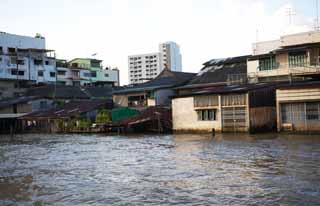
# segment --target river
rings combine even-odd
[[[213,138],[209,135],[145,135],[123,136],[89,135],[48,135],[39,134],[18,136],[14,142],[10,142],[3,140],[0,144],[0,205],[69,205],[230,205],[320,205],[320,136],[314,135],[285,135],[273,134],[263,135],[231,134],[218,134]]]

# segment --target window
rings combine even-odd
[[[244,94],[235,94],[233,95],[223,95],[221,98],[222,106],[230,106],[239,105],[243,106],[241,105],[246,105],[246,95]]]
[[[320,106],[320,104],[316,102],[312,102],[314,103],[306,103],[306,116],[307,120],[319,120]]]
[[[100,62],[98,61],[91,61],[91,67],[100,68]]]
[[[216,110],[214,109],[209,109],[207,110],[198,110],[196,111],[198,116],[198,121],[212,121],[216,120]]]
[[[54,72],[50,72],[50,77],[55,77],[56,75],[56,73]]]
[[[105,77],[109,77],[109,74],[105,73]]]
[[[277,65],[275,56],[270,56],[272,57],[264,58],[259,60],[259,71],[272,70],[277,68]]]
[[[97,77],[97,75],[96,71],[91,71],[91,77]]]
[[[18,59],[17,63],[20,65],[24,65],[24,60],[22,59]]]
[[[3,53],[3,47],[0,47],[0,53]]]
[[[91,74],[88,72],[86,72],[82,74],[84,75],[82,76],[87,77],[91,77]]]
[[[305,51],[299,52],[293,52],[289,53],[289,67],[306,66],[307,62],[307,55]]]
[[[58,71],[58,75],[65,76],[66,75],[66,71]]]
[[[10,63],[12,64],[16,64],[17,62],[17,57],[13,56],[11,57],[10,58]]]
[[[47,108],[47,102],[45,101],[40,101],[40,109],[42,109],[42,110]]]
[[[214,95],[210,96],[195,96],[194,99],[194,107],[203,107],[218,106],[219,102],[218,104],[219,99],[218,101],[218,96],[213,96]]]
[[[38,75],[39,77],[43,77],[43,71],[38,71]]]
[[[11,53],[15,53],[16,51],[16,49],[11,47],[8,47],[8,52]]]
[[[50,65],[50,63],[47,59],[45,62],[45,65]]]
[[[11,70],[11,75],[15,75],[24,76],[24,71],[19,71],[21,70],[17,71],[16,69],[12,69],[14,70]]]
[[[42,65],[43,61],[42,60],[34,59],[34,65]]]

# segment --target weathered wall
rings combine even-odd
[[[285,102],[300,101],[315,100],[319,100],[320,98],[320,87],[316,87],[314,88],[306,88],[288,89],[277,89],[276,94],[277,98],[277,102]]]
[[[216,113],[217,120],[215,121],[198,121],[197,113],[194,109],[194,101],[193,97],[186,97],[184,98],[178,98],[172,99],[172,110],[173,126],[173,130],[176,131],[210,131],[214,128],[217,131],[221,131],[221,114],[219,109],[217,109],[217,115]]]
[[[250,113],[249,111],[250,117],[250,132],[268,132],[276,130],[276,124],[277,120],[276,109],[275,107],[257,107],[253,108],[250,108]]]
[[[278,131],[282,131],[281,110],[281,103],[285,103],[304,102],[309,102],[320,101],[320,87],[315,86],[314,88],[301,88],[281,89],[277,89],[276,93],[277,103],[277,127]],[[300,124],[296,122],[294,126],[294,130],[297,131],[320,131],[320,125],[319,121],[314,121],[308,122],[307,126],[305,121],[304,121]]]
[[[311,32],[307,32],[295,34],[282,36],[280,39],[281,43],[281,46],[287,46],[303,44],[309,43],[313,43],[320,42],[320,32],[314,31],[309,31]]]
[[[173,96],[175,94],[173,90],[171,89],[161,89],[156,91],[155,92],[155,104],[158,105],[170,105],[171,103],[171,98],[170,100],[169,96]]]

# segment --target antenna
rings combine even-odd
[[[287,11],[286,12],[289,19],[289,24],[291,27],[292,20],[292,16],[296,15],[296,14],[293,10],[292,8],[287,8]]]
[[[319,31],[319,13],[318,4],[318,0],[316,0],[315,4],[316,2],[316,17],[314,21],[314,29],[315,31]]]

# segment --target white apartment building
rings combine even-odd
[[[132,55],[128,57],[128,70],[129,84],[137,84],[145,82],[155,78],[164,68],[174,71],[182,71],[182,67],[180,49],[179,45],[174,42],[168,42],[159,44],[159,52],[145,54],[137,55]]]
[[[56,71],[55,67],[56,61],[52,50],[46,50],[45,43],[45,38],[39,35],[35,37],[30,37],[0,32],[0,80],[20,82],[33,82],[37,83],[44,82],[48,83],[56,81]]]
[[[156,77],[162,70],[163,69],[161,59],[161,54],[159,53],[148,53],[150,54],[135,55],[129,56],[128,60],[129,70],[129,84],[137,84],[145,82],[150,80]]]

